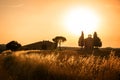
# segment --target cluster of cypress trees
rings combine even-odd
[[[97,48],[102,46],[102,44],[101,39],[97,36],[97,32],[94,32],[93,37],[93,48]],[[84,48],[85,45],[84,32],[82,31],[81,35],[78,41],[78,46],[81,46],[81,48]]]

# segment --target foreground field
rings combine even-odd
[[[81,55],[76,51],[65,50],[63,51],[44,51],[34,50],[30,50],[28,51],[23,51],[13,52],[7,51],[0,55],[0,79],[5,80],[120,80],[120,58],[114,55],[114,51],[113,53],[112,51],[108,57],[105,57],[95,56],[91,54],[86,56],[85,55]]]

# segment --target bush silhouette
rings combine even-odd
[[[19,49],[21,46],[21,44],[16,41],[12,41],[6,44],[6,49],[9,50],[15,51]]]

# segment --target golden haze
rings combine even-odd
[[[0,43],[6,43],[12,40],[16,40],[22,44],[27,44],[38,41],[43,40],[53,40],[51,39],[58,35],[64,36],[67,38],[67,42],[64,43],[65,46],[78,46],[77,42],[80,35],[75,35],[71,32],[66,29],[67,26],[63,25],[63,21],[67,11],[69,12],[69,9],[71,9],[77,6],[84,6],[90,9],[95,11],[96,15],[100,15],[98,16],[100,20],[95,30],[96,31],[98,32],[98,35],[101,39],[103,43],[103,47],[108,47],[106,46],[115,47],[120,47],[119,42],[120,44],[120,32],[119,34],[120,28],[120,1],[118,0],[74,0],[0,0],[0,7],[1,11],[0,16],[0,28],[1,26],[0,32],[0,36],[1,38]],[[93,34],[93,32],[90,32],[90,34]],[[87,35],[88,34],[84,35],[87,36]]]

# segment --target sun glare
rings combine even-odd
[[[72,34],[78,35],[82,32],[80,31],[83,31],[87,34],[91,33],[95,31],[98,25],[99,19],[96,13],[90,9],[81,7],[77,7],[79,8],[73,8],[71,9],[67,12],[65,17],[64,18],[64,26],[65,26],[68,31],[69,29],[69,32],[74,33]]]

